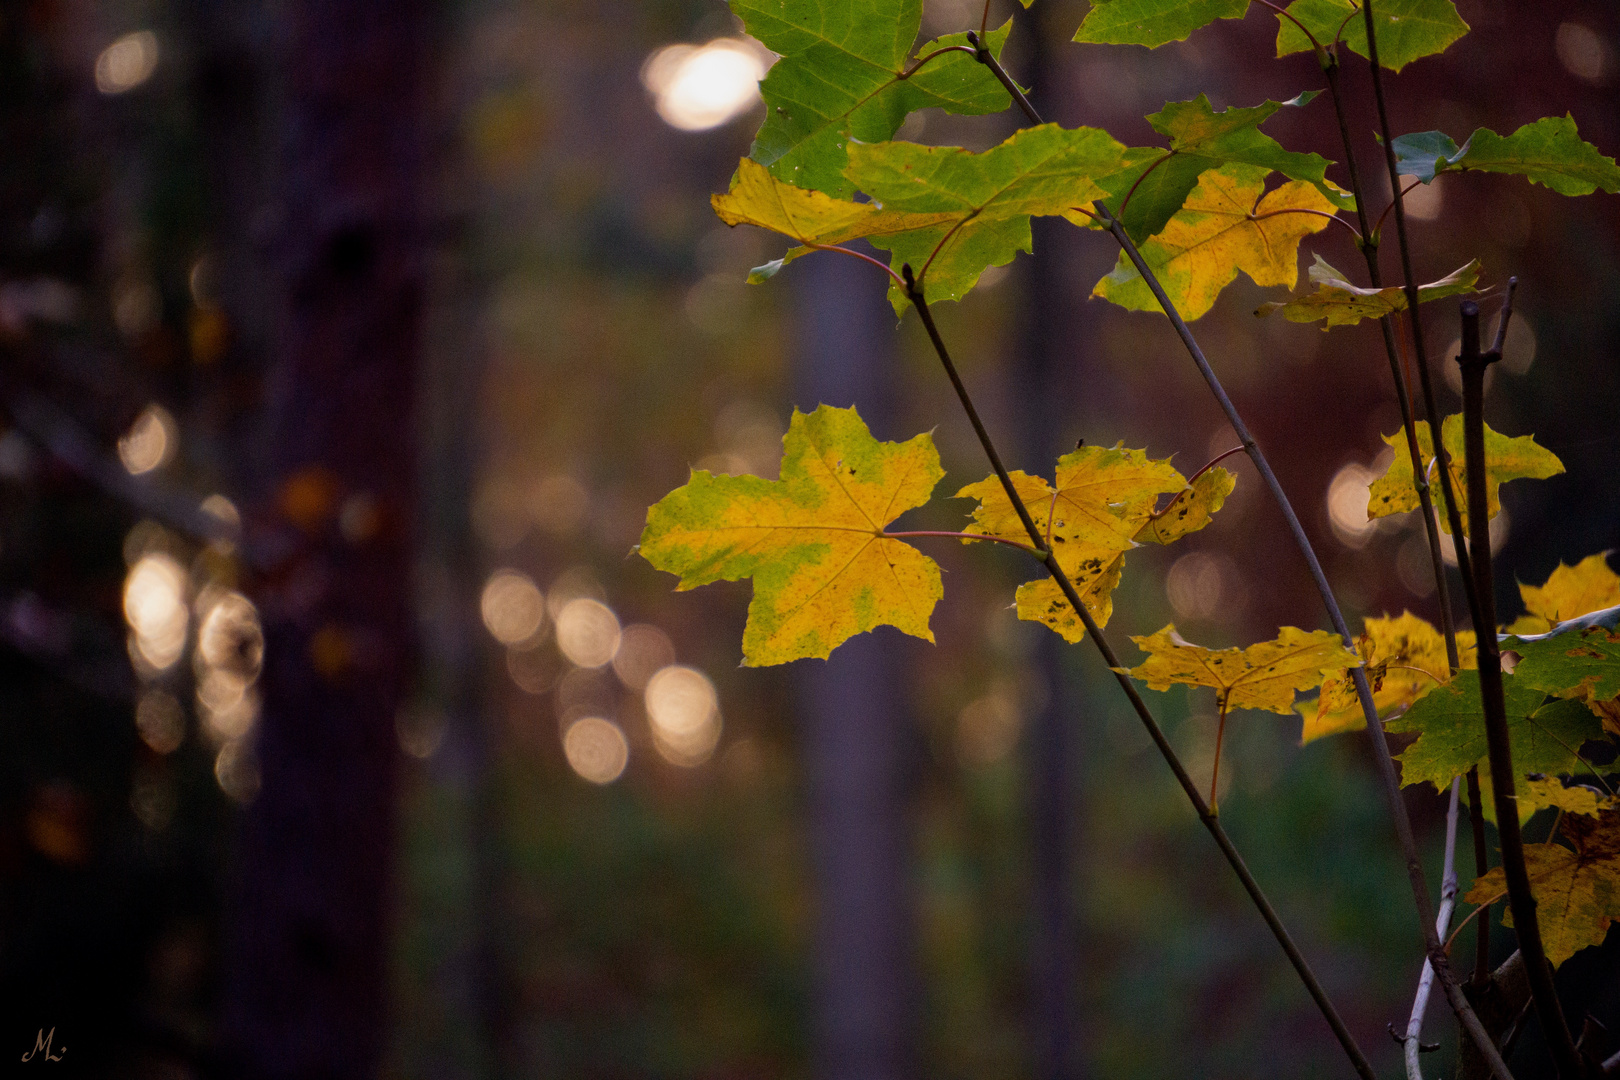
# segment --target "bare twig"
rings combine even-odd
[[[1585,1068],[1558,1001],[1551,968],[1544,950],[1524,854],[1515,793],[1515,776],[1504,699],[1500,652],[1496,631],[1491,563],[1483,417],[1483,383],[1488,366],[1500,356],[1480,353],[1479,306],[1473,301],[1462,301],[1462,350],[1459,358],[1462,374],[1470,544],[1479,612],[1474,623],[1478,640],[1478,668],[1503,869],[1515,931],[1525,963],[1536,1011],[1562,1080],[1575,1080],[1585,1074]]]
[[[1461,777],[1453,779],[1448,809],[1446,837],[1442,873],[1441,902],[1435,925],[1437,936],[1445,937],[1455,906],[1459,883],[1455,870],[1455,845],[1459,813]],[[1426,958],[1403,1040],[1404,1058],[1408,1080],[1423,1080],[1420,1058],[1422,1028],[1434,981],[1434,968]]]
[[[1376,761],[1407,868],[1427,952],[1453,1009],[1501,1080],[1511,1080],[1511,1075],[1451,971],[1449,962],[1433,929],[1434,909],[1385,735],[1375,707],[1364,668],[1350,669],[1375,750]],[[1318,559],[1272,469],[1231,402],[1188,327],[1120,223],[1100,201],[1093,205],[1098,218],[1109,228],[1159,302],[1246,449],[1287,522],[1291,534],[1307,564],[1337,632],[1349,648],[1354,643]]]
[[[1374,747],[1381,779],[1406,864],[1428,956],[1438,974],[1450,1005],[1500,1080],[1512,1080],[1512,1076],[1451,971],[1449,961],[1433,928],[1434,910],[1385,736],[1364,668],[1350,669]],[[1224,390],[1193,335],[1123,227],[1100,200],[1093,204],[1094,217],[1111,231],[1154,294],[1239,437],[1287,521],[1291,533],[1311,573],[1337,632],[1348,648],[1354,643],[1318,559],[1272,469]],[[993,56],[981,49],[976,58],[997,72],[1004,85],[1013,85]],[[1043,121],[1020,93],[1015,96],[1027,116],[1037,125]],[[1090,616],[1082,610],[1079,614],[1091,629]]]
[[[1375,1073],[1307,962],[1210,807],[1205,801],[1106,639],[1019,496],[982,421],[938,331],[926,301],[908,265],[901,269],[907,281],[907,294],[917,312],[963,408],[995,472],[1049,573],[1059,586],[1193,806],[1267,924],[1361,1077],[1374,1080]]]
[[[1430,488],[1416,432],[1408,385],[1400,361],[1394,320],[1386,314],[1379,322],[1399,406],[1429,551],[1430,561],[1436,587],[1441,626],[1451,673],[1455,675],[1460,666],[1448,581],[1440,545],[1440,536]],[[1371,286],[1383,287],[1378,261],[1379,227],[1369,227],[1365,205],[1365,192],[1361,183],[1339,84],[1339,68],[1335,57],[1323,70],[1335,110],[1363,239],[1361,247]]]
[[[1442,426],[1428,366],[1419,305],[1418,285],[1413,271],[1398,169],[1384,94],[1372,0],[1363,0],[1362,11],[1367,33],[1369,65],[1388,177],[1392,192],[1399,250],[1416,367],[1435,452],[1440,464],[1439,478],[1453,537],[1459,539],[1464,535],[1451,476],[1449,454],[1444,445]],[[1453,545],[1472,622],[1480,625],[1480,602],[1463,543]]]
[[[1476,878],[1483,877],[1489,870],[1489,859],[1484,824],[1483,806],[1477,766],[1468,770],[1467,777]],[[1477,989],[1490,981],[1490,924],[1488,912],[1490,904],[1481,905],[1485,913],[1480,919],[1477,927],[1475,963],[1471,985]]]
[[[1499,316],[1496,334],[1490,352],[1500,358],[1504,347],[1509,323],[1512,315],[1514,298],[1518,284],[1517,276],[1511,276],[1508,281],[1501,310]]]

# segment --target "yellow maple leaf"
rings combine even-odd
[[[1519,634],[1543,633],[1564,622],[1592,612],[1620,604],[1620,577],[1608,567],[1606,552],[1587,557],[1573,567],[1560,563],[1542,586],[1519,584],[1519,591],[1528,613],[1509,627],[1507,632]]]
[[[1217,690],[1219,717],[1209,803],[1214,806],[1224,728],[1230,708],[1252,708],[1290,715],[1294,711],[1294,692],[1316,687],[1329,672],[1359,665],[1359,659],[1330,631],[1307,632],[1294,627],[1282,627],[1276,639],[1241,648],[1213,650],[1183,640],[1172,623],[1153,635],[1131,637],[1149,659],[1127,672],[1154,690],[1167,690],[1174,684],[1211,687]]]
[[[1123,553],[1136,545],[1136,536],[1154,517],[1158,496],[1188,492],[1187,480],[1166,460],[1150,459],[1145,451],[1127,449],[1120,444],[1113,447],[1082,447],[1058,459],[1053,483],[1017,470],[1009,475],[1019,496],[1098,625],[1105,626],[1112,612],[1111,595],[1123,571]],[[1028,534],[998,478],[992,477],[960,489],[956,496],[979,500],[967,532],[1028,543]],[[1021,585],[1016,596],[1020,619],[1043,622],[1073,643],[1084,638],[1084,626],[1053,579],[1044,578]],[[1202,523],[1220,502],[1206,497]]]
[[[1214,650],[1184,641],[1171,623],[1155,634],[1131,638],[1150,658],[1128,673],[1144,682],[1153,690],[1166,690],[1175,684],[1216,688],[1221,709],[1238,708],[1258,709],[1289,715],[1294,711],[1294,692],[1314,688],[1330,672],[1361,665],[1355,653],[1344,647],[1340,638],[1330,631],[1304,631],[1294,627],[1281,627],[1278,638],[1243,648]]]
[[[1620,804],[1620,800],[1612,795],[1606,796],[1594,788],[1579,784],[1566,787],[1561,779],[1545,776],[1534,776],[1516,781],[1515,791],[1521,814],[1552,806],[1564,812],[1595,817]]]
[[[1310,183],[1291,181],[1266,194],[1264,186],[1269,170],[1259,166],[1231,164],[1204,172],[1198,186],[1162,231],[1140,246],[1140,253],[1184,318],[1190,321],[1207,313],[1224,287],[1242,270],[1259,285],[1294,287],[1298,280],[1298,246],[1301,239],[1324,229],[1338,208]],[[1123,251],[1114,271],[1099,281],[1091,294],[1133,310],[1160,311],[1160,305]]]
[[[1187,488],[1176,494],[1166,506],[1152,514],[1133,537],[1137,541],[1167,545],[1188,534],[1203,529],[1236,487],[1236,475],[1223,468],[1215,467],[1198,474]]]
[[[931,437],[925,433],[903,443],[877,442],[854,410],[820,406],[811,414],[794,412],[785,441],[779,481],[750,476],[716,476],[702,470],[651,508],[638,551],[655,567],[679,575],[682,590],[720,580],[754,579],[754,593],[743,638],[744,663],[754,667],[826,655],[851,636],[886,624],[932,642],[929,618],[943,590],[938,565],[899,539],[887,536],[883,528],[906,510],[925,504],[943,474]]]
[[[817,246],[831,246],[859,237],[879,236],[932,226],[953,217],[947,213],[921,213],[886,210],[877,205],[835,198],[822,192],[796,187],[778,180],[765,167],[749,159],[742,159],[727,193],[711,195],[711,204],[718,217],[728,225],[749,224],[784,234],[806,246],[791,250],[782,259],[756,269],[749,279],[755,281],[771,276],[784,265]]]
[[[1548,958],[1555,967],[1584,947],[1603,943],[1612,920],[1620,916],[1620,813],[1608,811],[1595,818],[1575,814],[1563,817],[1560,833],[1573,847],[1553,843],[1524,845],[1524,854],[1536,907],[1537,921]],[[1464,899],[1471,904],[1486,904],[1500,899],[1506,894],[1504,870],[1499,866],[1477,880]],[[1511,912],[1505,912],[1503,925],[1512,926]]]
[[[1451,680],[1443,634],[1429,622],[1406,611],[1399,617],[1367,618],[1355,649],[1365,665],[1373,691],[1374,703],[1381,717],[1408,706],[1430,690]],[[1303,725],[1301,744],[1344,731],[1362,728],[1366,722],[1353,681],[1346,669],[1331,674],[1324,680],[1314,715],[1308,714]],[[1461,668],[1468,671],[1477,665],[1473,631],[1457,632]]]
[[[1499,489],[1502,483],[1519,478],[1545,478],[1565,471],[1557,456],[1534,442],[1533,436],[1507,437],[1485,426],[1488,517],[1494,518],[1500,511]],[[1383,438],[1395,450],[1389,469],[1369,486],[1368,519],[1406,512],[1421,505],[1413,480],[1412,462],[1404,432],[1398,431]],[[1464,528],[1468,527],[1463,427],[1461,414],[1453,414],[1443,420],[1443,439],[1448,456],[1451,479]],[[1449,515],[1445,508],[1443,485],[1439,482],[1434,445],[1427,421],[1416,421],[1415,428],[1420,454],[1430,473],[1430,490],[1441,530],[1450,533]]]

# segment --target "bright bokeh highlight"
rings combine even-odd
[[[517,570],[501,569],[490,575],[482,592],[480,604],[482,618],[487,629],[496,640],[507,645],[517,645],[534,636],[540,629],[546,617],[544,596],[531,578]]]
[[[620,623],[612,610],[599,601],[588,598],[579,598],[569,602],[558,614],[556,624],[556,637],[558,648],[569,661],[577,666],[589,668],[600,667],[612,661],[619,650],[621,639]]]
[[[642,68],[642,83],[653,96],[656,111],[665,122],[683,131],[702,131],[717,127],[749,110],[760,98],[758,84],[769,68],[769,54],[754,42],[738,38],[720,38],[701,46],[679,44],[663,47],[651,55]]]
[[[705,674],[691,667],[672,665],[657,671],[647,683],[644,701],[656,748],[662,757],[673,764],[690,767],[700,764],[711,756],[719,740],[722,724],[715,687]]]
[[[152,404],[143,410],[117,445],[120,460],[130,475],[140,475],[153,471],[169,461],[178,445],[178,429],[172,415],[160,405]]]
[[[124,35],[105,48],[98,56],[95,67],[95,79],[98,90],[105,95],[116,95],[132,90],[148,80],[155,70],[159,57],[158,40],[151,31],[138,31]]]
[[[605,719],[593,716],[583,718],[570,725],[563,736],[564,752],[570,767],[582,778],[592,783],[605,785],[614,781],[622,774],[628,762],[629,748],[627,741],[619,726]]]
[[[186,643],[189,615],[186,600],[188,577],[186,570],[171,556],[161,553],[151,553],[141,556],[126,576],[123,601],[125,617],[131,631],[132,654],[154,671],[167,670],[180,659]]]

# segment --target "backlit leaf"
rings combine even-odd
[[[805,245],[832,245],[856,238],[921,228],[950,218],[945,214],[915,214],[885,210],[874,204],[837,199],[824,193],[786,184],[753,160],[742,159],[728,192],[711,196],[712,205],[718,217],[728,225],[748,224],[768,229],[790,237]],[[754,271],[751,283],[773,275],[786,263],[812,250],[801,246],[788,252],[782,259]]]
[[[1535,443],[1532,436],[1508,437],[1484,426],[1487,485],[1488,516],[1494,518],[1500,511],[1499,489],[1502,483],[1519,478],[1545,478],[1565,471],[1558,457]],[[1368,518],[1378,518],[1419,508],[1420,502],[1413,480],[1412,463],[1403,431],[1383,437],[1395,452],[1387,472],[1369,485]],[[1448,454],[1452,485],[1457,498],[1464,527],[1468,528],[1468,515],[1462,415],[1454,413],[1443,421],[1444,443]],[[1430,491],[1442,531],[1451,532],[1432,438],[1426,421],[1417,421],[1415,427],[1421,458],[1430,465]]]
[[[1236,486],[1236,476],[1227,470],[1217,466],[1199,475],[1188,488],[1176,494],[1166,506],[1152,515],[1133,536],[1137,542],[1166,545],[1206,526],[1215,512],[1219,510]]]
[[[1519,583],[1519,591],[1528,613],[1537,623],[1514,624],[1510,632],[1529,634],[1546,632],[1559,623],[1592,612],[1620,604],[1620,577],[1608,567],[1607,552],[1589,556],[1573,567],[1560,563],[1542,586],[1535,586]]]
[[[1246,647],[1215,650],[1187,643],[1171,625],[1152,635],[1131,638],[1150,658],[1128,672],[1154,690],[1166,690],[1176,684],[1216,688],[1223,708],[1253,708],[1289,715],[1294,711],[1294,692],[1318,686],[1326,673],[1358,664],[1355,654],[1344,648],[1340,638],[1330,631],[1305,631],[1292,627],[1281,627],[1278,638]]]
[[[1193,320],[1208,312],[1221,291],[1241,270],[1259,285],[1292,287],[1298,282],[1297,247],[1303,237],[1321,231],[1337,208],[1306,182],[1292,181],[1264,194],[1265,168],[1235,163],[1206,172],[1184,206],[1159,233],[1140,247],[1140,253],[1184,318]],[[1159,303],[1122,250],[1115,270],[1097,283],[1092,294],[1133,310],[1160,311]]]
[[[1174,41],[1183,40],[1194,31],[1218,19],[1242,18],[1249,5],[1249,0],[1094,0],[1093,5],[1082,22],[1073,40],[1080,42],[1114,44],[1134,44],[1155,47]]]
[[[760,85],[767,112],[749,155],[787,183],[847,198],[854,191],[843,175],[849,138],[872,142],[890,139],[910,111],[932,106],[967,115],[998,112],[1010,106],[1010,98],[991,72],[966,52],[950,52],[933,59],[907,80],[897,77],[908,68],[921,21],[922,0],[737,0],[731,5],[749,33],[781,56]],[[921,46],[917,57],[947,45],[965,45],[965,34],[956,34]],[[986,45],[998,57],[1010,30],[1010,22],[987,36]]]
[[[1259,125],[1286,106],[1303,106],[1317,96],[1309,91],[1285,102],[1267,101],[1255,107],[1233,107],[1216,112],[1203,93],[1193,100],[1167,103],[1160,112],[1146,117],[1156,131],[1170,139],[1169,151],[1132,148],[1119,170],[1098,179],[1109,195],[1106,203],[1138,244],[1159,231],[1184,204],[1203,173],[1223,165],[1240,163],[1259,166],[1311,184],[1327,199],[1343,209],[1354,209],[1355,199],[1325,178],[1329,161],[1317,154],[1290,152],[1259,130]],[[1076,224],[1096,224],[1085,218]]]
[[[1620,813],[1607,812],[1596,818],[1566,815],[1561,821],[1560,834],[1572,847],[1554,843],[1524,845],[1524,855],[1536,907],[1536,919],[1549,961],[1556,967],[1582,948],[1603,943],[1612,920],[1620,916]],[[1499,866],[1476,880],[1464,900],[1476,904],[1492,903],[1506,894],[1505,871]],[[1512,926],[1511,912],[1504,912],[1504,925]]]
[[[1083,447],[1059,458],[1053,482],[1018,471],[1010,474],[1020,498],[1041,532],[1049,538],[1056,557],[1099,626],[1106,624],[1111,614],[1111,596],[1123,570],[1123,553],[1136,545],[1135,537],[1154,515],[1159,495],[1187,491],[1187,480],[1166,460],[1152,460],[1145,452],[1117,447]],[[961,489],[956,497],[979,499],[967,531],[1028,543],[1028,535],[998,479],[992,477]],[[1017,595],[1019,618],[1045,623],[1071,641],[1080,641],[1085,628],[1054,581],[1045,577],[1021,586]]]
[[[1465,672],[1452,682],[1425,695],[1402,714],[1385,723],[1391,732],[1420,732],[1420,737],[1400,755],[1403,786],[1428,781],[1438,788],[1487,759],[1486,737],[1478,672]],[[1546,691],[1523,682],[1515,676],[1504,676],[1504,694],[1513,764],[1517,773],[1566,774],[1587,771],[1577,754],[1582,743],[1601,734],[1599,722],[1580,702],[1546,700]]]
[[[1440,172],[1473,170],[1520,175],[1566,196],[1586,195],[1600,189],[1610,193],[1620,192],[1620,166],[1580,138],[1572,116],[1546,117],[1526,125],[1505,137],[1485,128],[1477,129],[1461,148],[1440,132],[1424,132],[1393,139],[1400,171],[1429,183]]]
[[[1018,251],[1031,251],[1030,216],[1062,214],[1075,205],[1085,205],[1104,193],[1092,178],[1116,168],[1125,148],[1098,128],[1068,130],[1049,124],[1021,130],[999,145],[981,153],[953,147],[933,147],[904,142],[850,145],[847,175],[856,186],[887,211],[950,216],[929,228],[873,238],[874,245],[891,251],[894,270],[909,262],[922,282],[927,301],[958,299],[970,290],[987,267],[1009,263]],[[909,303],[897,286],[889,294],[898,313]]]
[[[1415,59],[1441,53],[1470,29],[1459,16],[1452,0],[1379,0],[1373,10],[1380,65],[1397,72]],[[1294,20],[1304,25],[1323,47],[1330,45],[1336,36],[1359,56],[1368,56],[1366,23],[1359,6],[1347,0],[1295,0],[1285,9],[1293,19],[1278,16],[1277,56],[1312,50],[1312,43]]]
[[[1352,325],[1368,318],[1380,318],[1406,309],[1407,300],[1404,288],[1395,285],[1373,290],[1355,285],[1317,254],[1308,273],[1311,281],[1317,285],[1316,290],[1287,302],[1262,304],[1256,311],[1256,315],[1263,316],[1278,312],[1290,321],[1302,323],[1324,321],[1324,331],[1333,326]],[[1474,292],[1481,264],[1477,259],[1434,282],[1419,286],[1419,303],[1426,303],[1440,298]]]
[[[1579,784],[1567,787],[1558,777],[1543,777],[1515,780],[1515,793],[1522,813],[1527,808],[1532,811],[1547,808],[1556,808],[1564,812],[1595,817],[1619,804],[1620,800],[1605,794],[1592,787]]]
[[[1408,706],[1428,692],[1451,680],[1444,636],[1431,623],[1406,611],[1397,617],[1367,618],[1355,649],[1362,659],[1373,691],[1373,701],[1381,717]],[[1354,683],[1347,670],[1335,671],[1324,680],[1315,715],[1306,717],[1301,744],[1341,731],[1362,728],[1365,722]],[[1472,631],[1458,632],[1459,655],[1463,670],[1475,667],[1477,662]]]
[[[877,442],[854,410],[821,406],[808,415],[795,411],[785,438],[780,481],[748,476],[717,476],[701,470],[651,508],[639,551],[654,567],[679,575],[682,590],[721,580],[755,579],[743,641],[744,664],[760,667],[806,657],[824,657],[850,636],[887,624],[932,642],[929,618],[942,590],[939,566],[904,542],[883,536],[883,527],[905,511],[925,504],[943,474],[930,436],[925,433],[903,443]]]

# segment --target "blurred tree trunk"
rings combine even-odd
[[[808,790],[808,814],[817,911],[813,964],[812,1054],[814,1075],[829,1080],[901,1080],[914,1074],[916,1009],[909,831],[914,730],[907,708],[906,654],[916,642],[884,629],[847,641],[826,661],[810,660],[797,664],[802,755]],[[796,405],[807,412],[821,403],[856,406],[878,438],[890,438],[897,376],[892,312],[885,299],[885,278],[875,270],[831,255],[805,260],[798,278]]]
[[[1064,643],[1057,635],[1040,628],[1031,661],[1041,684],[1034,690],[1035,708],[1022,747],[1032,878],[1030,883],[1029,1028],[1032,1074],[1038,1080],[1076,1080],[1084,1073],[1079,1035],[1075,861],[1073,857],[1077,820],[1075,790],[1079,716],[1074,681],[1064,679]],[[1020,360],[1012,371],[1022,424],[1021,456],[1028,471],[1050,476],[1056,458],[1075,446],[1064,435],[1082,419],[1074,415],[1075,398],[1059,389],[1073,384],[1060,369],[1066,362],[1072,365],[1079,351],[1066,345],[1065,314],[1074,305],[1065,288],[1061,254],[1072,229],[1054,219],[1033,219],[1033,253],[1022,261],[1023,304]],[[1051,92],[1059,76],[1050,36],[1039,17],[1031,23],[1024,74],[1041,105],[1053,119]]]
[[[280,72],[284,79],[274,302],[277,317],[267,453],[273,490],[248,539],[271,569],[261,596],[267,641],[259,751],[263,788],[244,816],[225,990],[224,1020],[227,1044],[241,1076],[362,1078],[377,1075],[382,1047],[397,751],[394,725],[412,657],[411,539],[417,459],[413,402],[422,306],[420,195],[427,6],[415,0],[293,0],[279,10]]]

